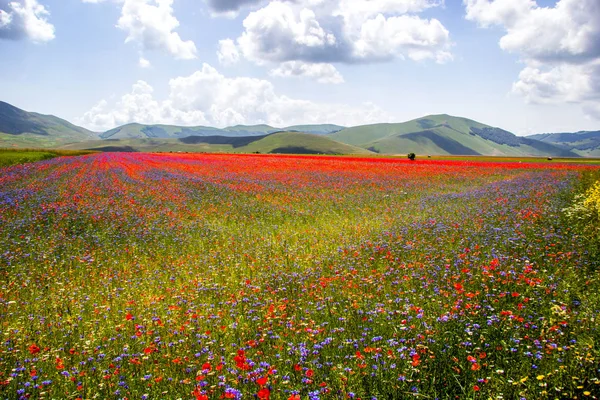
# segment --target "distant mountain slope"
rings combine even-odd
[[[244,136],[240,137],[226,136],[192,136],[180,138],[134,138],[99,140],[71,144],[64,147],[66,149],[89,149],[105,151],[129,151],[152,152],[178,151],[187,152],[221,152],[299,154],[360,154],[364,155],[373,154],[368,150],[334,141],[325,136],[293,132],[279,132],[260,136]]]
[[[346,127],[333,124],[322,124],[320,125],[296,125],[287,127],[281,130],[288,131],[292,131],[323,135],[328,135],[340,131]]]
[[[60,147],[73,143],[69,148],[108,148],[151,151],[194,151],[299,152],[337,154],[367,154],[374,152],[385,154],[405,154],[412,152],[419,154],[452,155],[537,156],[573,157],[586,156],[600,156],[600,132],[586,132],[538,135],[530,137],[519,137],[507,131],[464,118],[442,114],[429,116],[401,123],[374,124],[347,128],[333,124],[301,125],[279,128],[268,125],[239,125],[223,128],[203,126],[188,127],[169,125],[151,125],[131,123],[97,134],[53,116],[25,111],[0,101],[0,147],[26,147],[47,148]]]
[[[465,118],[453,117],[443,114],[441,115],[432,115],[417,119],[401,123],[387,123],[359,126],[344,129],[331,135],[331,138],[346,143],[356,145],[362,145],[382,139],[388,136],[412,133],[429,130],[433,128],[443,126],[461,132],[468,133],[471,127],[480,128],[484,128],[488,126]]]
[[[283,128],[278,128],[267,125],[238,125],[220,129],[218,128],[204,126],[188,127],[169,125],[146,125],[135,123],[131,123],[113,129],[103,133],[99,136],[103,139],[151,138],[179,138],[191,136],[229,136],[233,137],[258,136],[283,131],[296,131],[305,133],[322,134],[327,134],[341,130],[343,127],[336,125],[329,124],[317,125],[301,125]]]
[[[23,147],[49,147],[58,146],[67,143],[88,140],[97,137],[95,133],[80,127],[74,125],[66,121],[51,115],[44,115],[32,112],[28,112],[13,106],[7,103],[0,101],[0,147],[8,147],[13,145],[17,145]]]
[[[600,157],[600,131],[581,131],[574,133],[552,133],[540,134],[528,136],[531,139],[559,146],[574,152],[582,156],[595,157]]]
[[[362,126],[344,129],[328,136],[335,140],[385,154],[402,154],[413,152],[420,154],[459,155],[475,155],[550,156],[577,157],[577,154],[569,150],[555,145],[517,136],[507,131],[489,126],[469,119],[441,114],[443,115],[432,115],[403,123],[391,124],[379,124]]]

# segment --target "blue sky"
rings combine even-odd
[[[335,0],[0,0],[0,99],[27,110],[56,115],[99,132],[129,122],[219,126],[264,123],[281,126],[303,123],[333,123],[351,125],[378,122],[399,122],[435,113],[445,113],[473,119],[521,134],[600,129],[600,1],[594,0]]]

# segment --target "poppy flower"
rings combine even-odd
[[[265,376],[257,379],[256,382],[257,384],[262,386],[266,384],[268,380],[268,378],[269,377]]]
[[[30,354],[34,355],[40,352],[40,347],[35,344],[33,344],[29,346],[29,350]]]
[[[257,394],[257,397],[262,400],[269,400],[270,398],[270,390],[266,388],[263,388],[259,390]]]

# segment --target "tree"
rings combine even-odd
[[[409,160],[410,159],[412,161],[414,161],[416,157],[415,153],[411,153],[413,152],[409,153],[407,156]]]

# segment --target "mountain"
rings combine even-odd
[[[442,114],[428,116],[402,123],[365,125],[345,129],[327,136],[337,141],[368,149],[372,151],[384,154],[405,154],[412,152],[419,154],[454,155],[528,156],[545,156],[578,157],[579,155],[568,149],[549,143],[542,142],[529,138],[520,137],[502,129],[489,126],[469,119]]]
[[[153,152],[179,151],[184,152],[220,152],[243,153],[300,154],[352,154],[365,155],[373,153],[365,149],[337,142],[325,136],[295,132],[278,132],[260,136],[191,136],[179,138],[132,138],[99,140],[75,143],[63,147],[64,149],[79,150],[85,149],[102,151]]]
[[[0,147],[19,147],[88,149],[144,151],[221,151],[244,152],[285,152],[339,154],[406,154],[412,152],[419,154],[453,155],[532,156],[578,157],[583,156],[600,156],[600,132],[586,132],[538,135],[527,137],[519,137],[507,131],[468,119],[444,114],[429,116],[401,123],[374,124],[347,128],[332,124],[310,125],[298,125],[281,128],[265,125],[239,125],[223,128],[203,126],[188,127],[169,125],[153,125],[130,123],[99,134],[90,131],[53,116],[25,111],[0,101]]]
[[[281,130],[287,131],[291,131],[308,133],[322,135],[326,135],[340,131],[346,127],[332,124],[322,124],[320,125],[298,125],[287,127]]]
[[[551,133],[532,135],[527,137],[533,140],[537,140],[542,142],[560,146],[582,156],[591,157],[600,157],[600,131],[579,131],[581,132],[569,133]]]
[[[188,127],[169,125],[147,125],[132,123],[112,129],[99,135],[103,139],[153,138],[179,138],[191,136],[229,136],[233,137],[258,136],[283,131],[295,131],[323,135],[338,131],[344,128],[340,126],[328,124],[318,125],[301,125],[282,128],[278,128],[267,125],[239,125],[228,127],[222,129],[204,126]]]
[[[97,137],[95,133],[83,128],[74,125],[66,121],[51,115],[44,115],[32,112],[28,112],[13,106],[7,103],[0,101],[0,147],[9,147],[15,145],[21,147],[55,147],[68,143],[89,140]]]

